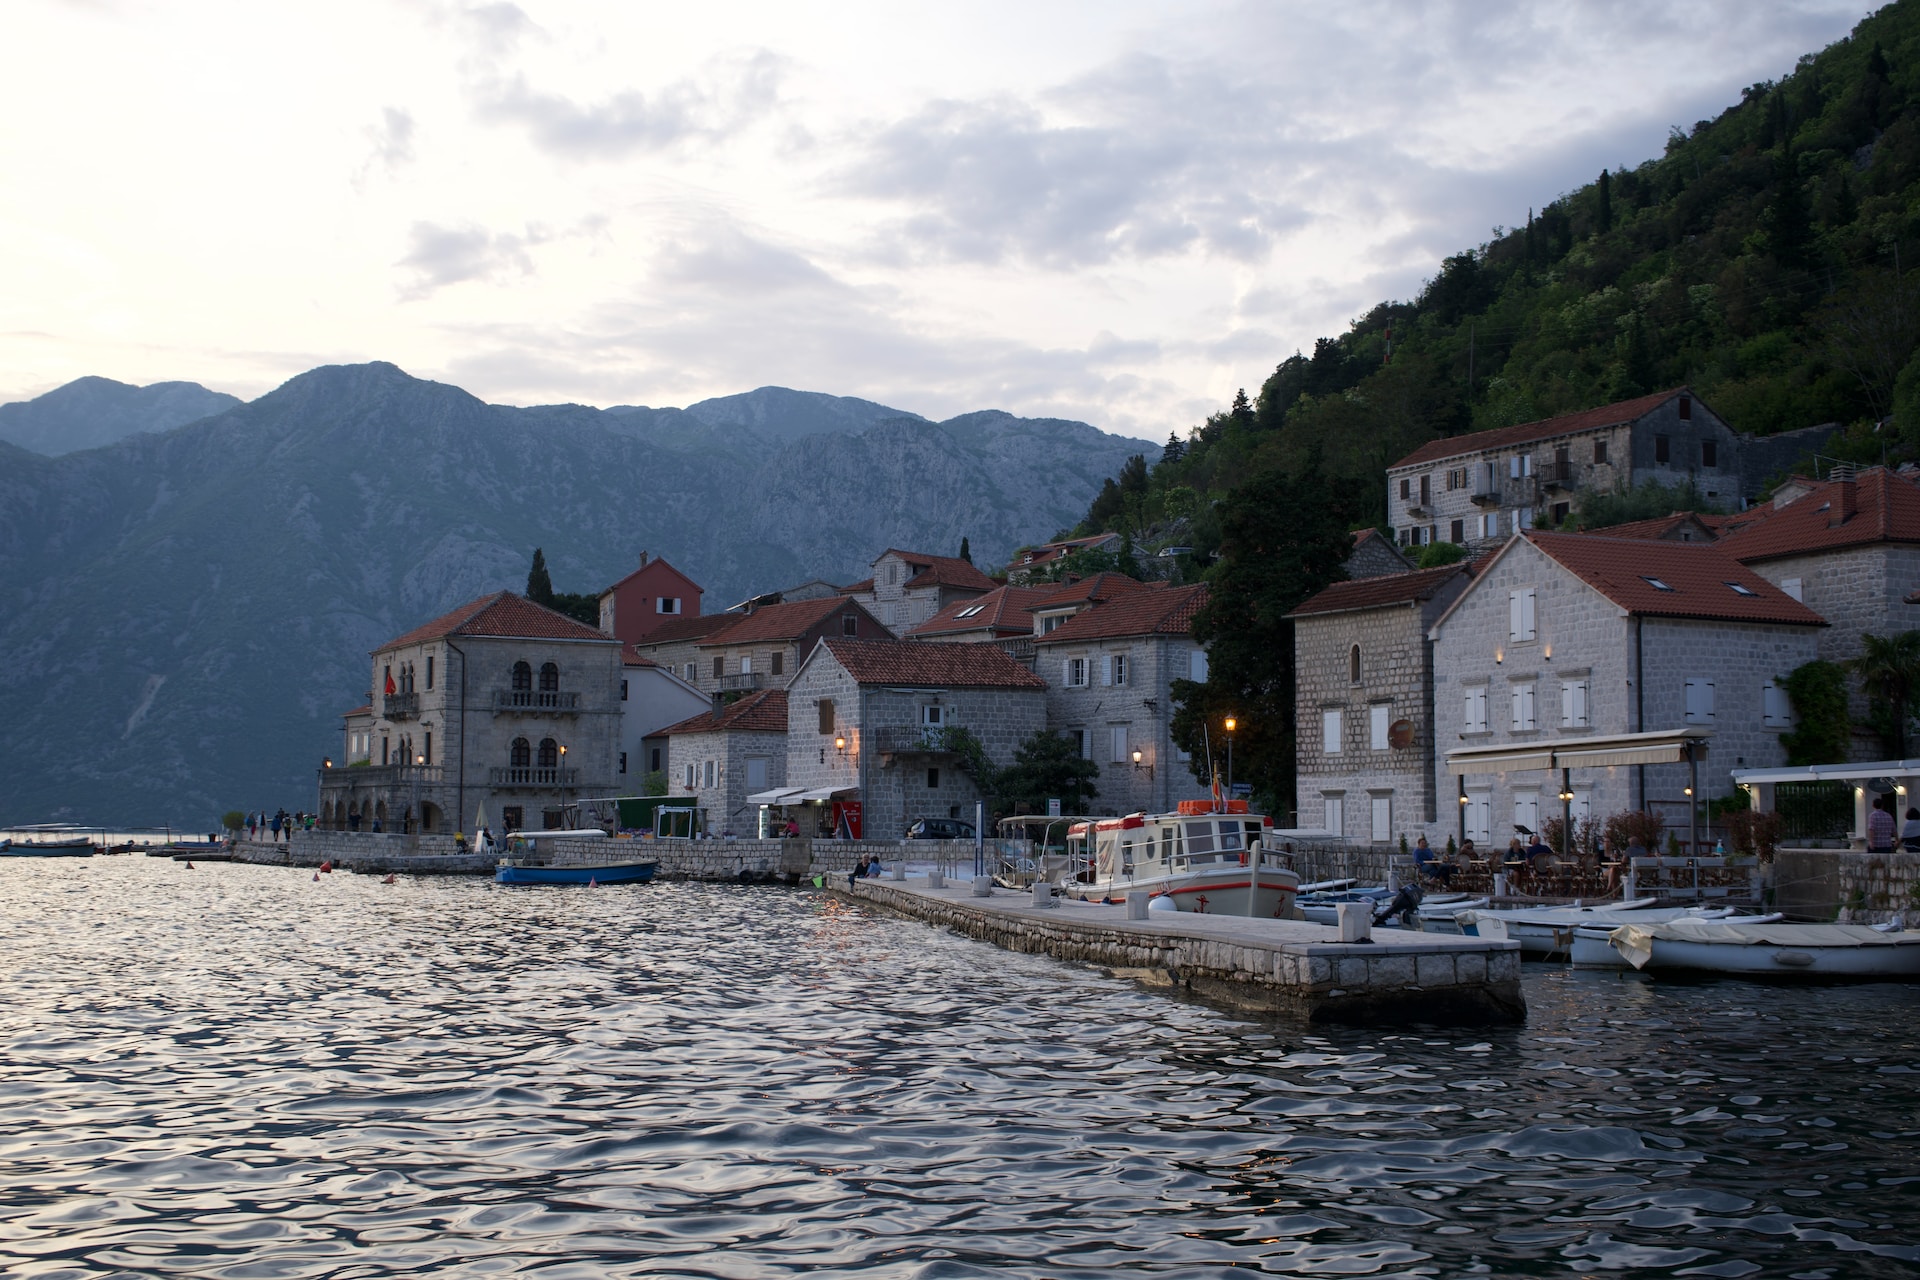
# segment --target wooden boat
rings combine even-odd
[[[1863,980],[1920,980],[1920,931],[1889,932],[1863,925],[1765,923],[1722,920],[1680,919],[1661,923],[1620,925],[1609,932],[1609,944],[1630,966],[1652,972],[1692,972],[1781,979],[1840,978]]]
[[[89,837],[80,836],[61,839],[19,842],[8,840],[0,843],[0,856],[17,857],[91,857],[97,852]]]
[[[1612,901],[1580,906],[1550,906],[1475,910],[1471,917],[1457,920],[1459,931],[1470,936],[1483,936],[1485,922],[1497,920],[1505,925],[1504,937],[1521,943],[1523,956],[1540,957],[1566,950],[1575,929],[1583,925],[1612,925],[1625,922],[1629,917],[1637,921],[1673,919],[1688,913],[1688,908],[1659,908],[1657,898],[1646,897],[1622,901]]]
[[[658,866],[657,861],[595,866],[555,866],[523,864],[512,859],[502,859],[497,866],[495,878],[497,883],[519,885],[568,885],[645,883],[653,878]]]
[[[1629,968],[1627,959],[1611,945],[1611,936],[1618,924],[1588,924],[1575,927],[1570,943],[1560,947],[1558,953],[1547,958],[1564,959],[1576,968]],[[1783,920],[1783,914],[1745,915],[1723,911],[1699,911],[1663,918],[1652,923],[1664,923],[1666,918],[1691,918],[1748,925],[1771,924]],[[1625,923],[1646,924],[1646,920],[1632,920]]]
[[[1068,831],[1069,874],[1089,897],[1123,899],[1128,892],[1143,890],[1185,912],[1260,918],[1292,918],[1299,878],[1285,852],[1266,843],[1269,820],[1247,812],[1246,802],[1229,800],[1217,807],[1207,802],[1182,802],[1175,813],[1086,820],[1073,824]]]

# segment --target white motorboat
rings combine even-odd
[[[1483,934],[1482,921],[1499,920],[1506,926],[1503,936],[1520,942],[1523,956],[1540,957],[1565,952],[1571,943],[1574,930],[1581,925],[1613,924],[1623,918],[1646,919],[1648,911],[1656,914],[1650,918],[1671,919],[1686,914],[1689,908],[1658,908],[1656,898],[1648,897],[1616,902],[1605,902],[1588,906],[1542,907],[1477,910],[1457,920],[1459,931],[1471,935]]]
[[[1579,925],[1575,928],[1570,943],[1560,948],[1553,958],[1565,958],[1574,968],[1624,968],[1629,966],[1624,956],[1612,946],[1611,935],[1620,925],[1607,923]],[[1710,910],[1671,918],[1719,921],[1742,924],[1772,924],[1785,918],[1781,913],[1750,916],[1733,914],[1723,910]],[[1627,923],[1647,923],[1631,921]]]
[[[1243,801],[1228,801],[1221,809],[1205,802],[1182,802],[1178,812],[1076,822],[1068,831],[1069,873],[1090,897],[1121,899],[1130,891],[1146,890],[1156,898],[1168,898],[1179,911],[1217,915],[1292,919],[1299,879],[1286,854],[1267,839],[1268,819],[1247,812]]]
[[[1629,965],[1652,972],[1688,971],[1775,978],[1847,978],[1867,980],[1912,980],[1920,977],[1920,930],[1884,931],[1869,926],[1723,920],[1682,919],[1648,924],[1622,924],[1609,931],[1609,944]]]

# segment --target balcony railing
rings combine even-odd
[[[495,689],[493,693],[493,709],[495,713],[578,713],[580,694],[576,691]]]
[[[416,717],[419,713],[419,698],[416,691],[383,695],[383,715],[390,720],[400,720]]]
[[[1570,461],[1564,464],[1555,461],[1546,464],[1541,468],[1540,478],[1544,487],[1572,490],[1578,487],[1577,466]]]
[[[716,687],[719,692],[753,692],[763,687],[763,674],[756,672],[725,675],[718,678]]]
[[[489,770],[489,782],[493,787],[552,788],[571,787],[577,785],[579,770],[571,767],[496,767]]]
[[[1476,480],[1469,498],[1474,504],[1485,507],[1525,507],[1534,505],[1538,498],[1537,476],[1497,479],[1490,484],[1483,479]]]
[[[944,745],[940,729],[909,725],[905,726],[881,726],[868,731],[873,751],[890,754],[921,753],[925,754],[950,753],[950,749]]]
[[[362,786],[375,787],[399,787],[438,785],[444,780],[443,766],[435,765],[416,766],[396,765],[359,765],[324,768],[320,771],[322,787]]]

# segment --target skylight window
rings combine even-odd
[[[1734,592],[1738,595],[1745,597],[1756,597],[1757,593],[1745,586],[1737,582],[1729,581],[1724,583]]]
[[[985,605],[975,605],[964,609],[955,615],[956,620],[970,617],[982,611]]]
[[[1644,580],[1658,590],[1665,592],[1673,592],[1675,589],[1663,581],[1655,577],[1642,575]]]

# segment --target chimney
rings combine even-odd
[[[649,561],[649,554],[647,550],[642,550],[639,556],[639,568],[644,569],[647,565]]]
[[[1856,481],[1850,479],[1841,482],[1838,487],[1838,491],[1831,501],[1828,523],[1828,528],[1839,528],[1857,512]]]

